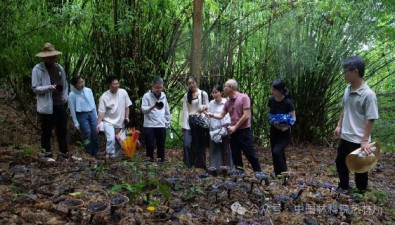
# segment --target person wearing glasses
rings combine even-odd
[[[108,90],[102,94],[99,100],[98,115],[98,119],[96,128],[97,132],[104,131],[106,136],[106,158],[118,158],[122,151],[121,146],[117,140],[115,135],[120,132],[121,129],[125,127],[125,125],[129,123],[129,108],[132,104],[127,92],[125,89],[120,88],[119,79],[114,76],[108,76],[107,79]]]
[[[371,153],[370,147],[371,133],[373,127],[374,121],[378,119],[378,107],[376,95],[363,80],[365,72],[365,60],[359,56],[353,56],[346,59],[342,62],[343,71],[345,80],[349,83],[345,90],[341,104],[342,110],[335,130],[334,131],[334,136],[336,139],[340,139],[340,144],[337,150],[336,165],[339,179],[338,190],[347,194],[350,188],[349,183],[349,171],[346,164],[346,156],[353,151],[360,148],[368,155]],[[364,193],[367,189],[368,183],[368,172],[363,173],[355,173],[355,183],[358,190]]]
[[[220,119],[224,118],[228,112],[231,118],[231,123],[227,130],[230,135],[230,143],[232,155],[232,159],[235,167],[238,169],[243,170],[242,153],[243,152],[255,172],[259,172],[262,171],[258,156],[255,151],[253,140],[253,137],[251,129],[251,107],[250,98],[245,94],[238,92],[238,85],[237,81],[233,79],[229,79],[224,85],[224,89],[225,95],[229,97],[229,99],[225,104],[223,109],[221,113],[208,113],[208,116],[213,118]]]

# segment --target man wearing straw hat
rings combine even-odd
[[[37,99],[37,111],[41,119],[41,146],[45,153],[45,157],[46,157],[53,162],[50,142],[53,123],[56,128],[56,135],[59,149],[62,156],[66,157],[68,150],[66,138],[67,132],[67,115],[66,111],[67,107],[68,91],[68,86],[65,71],[63,67],[56,63],[57,56],[62,54],[58,50],[57,52],[52,44],[46,43],[40,52],[35,55],[44,61],[34,66],[32,73],[32,87]]]
[[[342,102],[342,110],[341,115],[334,133],[335,139],[340,137],[341,141],[337,151],[336,165],[339,178],[338,190],[346,194],[350,188],[349,183],[349,170],[346,164],[346,157],[353,151],[359,148],[368,155],[371,153],[370,144],[370,137],[373,126],[374,120],[378,119],[378,108],[376,95],[365,83],[363,79],[365,68],[365,61],[359,56],[352,56],[342,62],[343,72],[345,80],[349,83],[345,90]],[[367,190],[368,180],[368,172],[362,173],[355,173],[355,183],[359,191],[363,192]]]

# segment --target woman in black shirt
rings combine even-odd
[[[276,176],[287,170],[286,159],[284,151],[287,146],[291,140],[291,124],[287,123],[283,124],[275,121],[271,123],[270,132],[270,141],[272,153],[274,172]],[[294,121],[296,121],[295,107],[291,98],[288,97],[288,91],[283,80],[278,77],[272,84],[272,96],[268,102],[268,106],[270,110],[270,115],[271,113],[273,117],[279,114],[287,114],[291,115]]]

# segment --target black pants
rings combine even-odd
[[[252,132],[250,128],[245,128],[243,129],[239,129],[234,132],[231,136],[230,142],[232,155],[232,159],[236,169],[241,168],[243,168],[242,155],[242,151],[250,163],[254,171],[261,171],[261,168],[258,157],[257,157],[254,146]]]
[[[152,161],[154,158],[154,154],[155,144],[157,148],[157,158],[159,158],[161,162],[165,162],[165,150],[166,132],[166,128],[156,128],[144,127],[144,132],[146,148],[146,156],[151,158]]]
[[[68,149],[66,137],[67,135],[67,115],[66,111],[67,107],[67,103],[63,105],[53,105],[53,114],[40,114],[41,120],[41,147],[47,152],[51,152],[51,136],[53,125],[55,125],[55,130],[59,149],[61,153],[67,153]]]
[[[208,129],[201,128],[196,122],[196,116],[189,116],[189,120],[190,130],[184,133],[184,155],[183,160],[186,166],[189,167],[195,166],[197,168],[201,168],[206,169],[206,158],[205,149],[208,144],[209,140]]]
[[[338,174],[340,182],[339,182],[338,186],[343,189],[349,189],[349,171],[346,164],[346,156],[358,148],[360,148],[360,144],[353,143],[345,140],[341,139],[340,145],[339,145],[337,153],[336,164]],[[361,191],[363,191],[367,189],[368,179],[368,174],[367,172],[365,173],[355,173],[355,179],[356,187]]]
[[[270,141],[272,154],[274,171],[276,176],[281,174],[282,172],[287,171],[287,167],[285,153],[285,148],[287,147],[291,140],[291,130],[289,129],[283,132],[284,131],[279,130],[274,127],[271,127],[270,132]]]

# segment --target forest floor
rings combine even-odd
[[[165,164],[146,162],[142,160],[92,158],[85,154],[77,143],[78,135],[72,128],[69,133],[70,152],[74,155],[81,157],[82,161],[54,157],[57,162],[46,162],[43,158],[39,148],[39,134],[32,124],[28,121],[18,105],[7,100],[6,96],[0,96],[0,181],[0,224],[175,224],[321,224],[395,224],[395,177],[395,153],[383,152],[377,165],[369,174],[369,191],[363,195],[355,192],[348,194],[337,193],[334,189],[337,183],[335,163],[336,149],[327,145],[320,146],[304,145],[289,147],[286,153],[290,172],[289,177],[284,184],[284,177],[275,179],[270,177],[266,180],[261,180],[255,176],[247,162],[244,173],[220,171],[216,176],[192,169],[187,169],[182,166],[182,149],[166,149],[167,162]],[[268,150],[257,147],[265,174],[270,174],[272,170],[271,156]],[[104,151],[104,136],[100,136],[102,154]],[[56,141],[53,141],[53,153],[57,153]],[[143,156],[144,148],[138,151],[137,156]],[[36,117],[34,112],[31,117]]]

